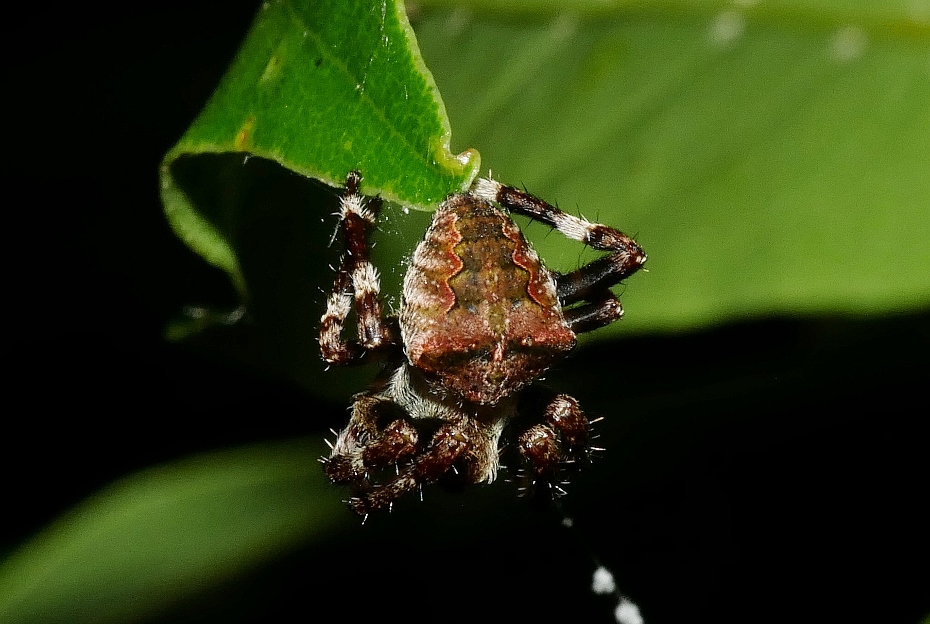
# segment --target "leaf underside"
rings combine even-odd
[[[472,150],[457,156],[449,152],[450,129],[432,78],[422,62],[401,3],[395,2],[264,2],[242,47],[210,101],[176,146],[166,156],[162,165],[162,198],[170,223],[182,239],[210,262],[226,271],[244,294],[248,289],[241,268],[239,233],[244,220],[242,194],[237,184],[249,156],[268,159],[295,173],[340,187],[349,171],[358,169],[364,174],[363,191],[414,207],[432,207],[448,194],[468,187],[476,172],[479,158]],[[212,160],[207,171],[189,160],[216,154],[241,154],[240,159]]]
[[[648,272],[631,277],[622,297],[627,313],[623,321],[596,333],[596,340],[634,331],[681,330],[747,317],[808,314],[877,314],[918,309],[930,304],[930,104],[930,2],[845,3],[788,1],[753,3],[579,3],[574,11],[546,11],[540,2],[499,3],[493,15],[466,8],[426,13],[417,26],[419,44],[443,94],[458,141],[478,147],[497,178],[522,186],[564,208],[634,233],[649,255]],[[570,269],[594,256],[542,228],[528,228],[542,257],[558,270]]]
[[[919,308],[930,304],[930,247],[922,243],[929,231],[930,162],[930,2],[876,3],[851,8],[844,3],[784,2],[732,5],[721,3],[579,3],[571,11],[531,2],[457,4],[455,9],[421,7],[416,20],[418,45],[405,52],[407,23],[380,4],[345,14],[333,7],[299,8],[269,2],[215,98],[166,160],[164,196],[175,227],[196,250],[232,275],[242,291],[255,291],[264,269],[245,286],[242,231],[250,222],[235,180],[245,176],[238,160],[212,169],[230,188],[205,200],[183,189],[197,184],[179,163],[206,152],[246,151],[337,187],[348,168],[362,168],[368,191],[408,206],[428,207],[449,192],[466,187],[476,172],[477,158],[456,160],[449,148],[448,110],[454,125],[456,149],[478,148],[496,178],[635,235],[649,253],[648,272],[632,277],[623,293],[625,320],[587,337],[596,340],[636,331],[681,330],[747,317],[800,314],[875,314]],[[405,260],[426,221],[389,213],[376,242],[388,300],[396,295]],[[595,257],[564,237],[530,225],[527,230],[544,259],[556,270],[569,270]],[[320,267],[316,288],[326,291],[333,257]],[[441,102],[419,57],[420,50],[443,92]],[[332,205],[307,207],[327,219]],[[320,300],[300,317],[318,318]],[[270,245],[261,253],[281,255],[281,245]],[[404,59],[402,77],[392,72],[398,58]]]

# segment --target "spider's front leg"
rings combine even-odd
[[[391,506],[393,501],[425,484],[437,481],[450,470],[455,462],[467,455],[479,433],[471,420],[463,417],[443,424],[435,431],[428,447],[419,452],[412,461],[393,478],[366,491],[358,491],[348,502],[350,507],[358,514],[366,517],[372,511]]]
[[[639,270],[648,259],[643,250],[633,239],[617,229],[573,216],[528,193],[488,179],[480,179],[475,186],[474,193],[485,200],[496,202],[511,211],[538,220],[555,228],[567,237],[589,245],[596,249],[610,253],[570,273],[556,275],[557,293],[562,305],[566,306],[579,302],[583,304],[564,311],[565,318],[574,332],[579,333],[596,329],[619,319],[624,314],[621,305],[609,288]]]
[[[579,464],[586,462],[593,449],[590,445],[589,422],[575,399],[567,394],[559,394],[551,398],[544,406],[542,421],[526,429],[517,438],[519,451],[528,464],[528,485],[534,496],[542,492],[545,496],[560,495],[564,493],[560,486],[564,479],[563,473],[566,468],[577,468]]]
[[[331,457],[322,459],[325,472],[332,482],[350,484],[357,493],[371,488],[369,478],[372,471],[398,465],[408,459],[417,451],[418,431],[403,417],[393,419],[381,429],[377,423],[390,419],[397,407],[392,401],[369,394],[356,395],[349,425],[340,432],[332,446]]]
[[[334,285],[327,303],[327,308],[321,319],[319,339],[323,359],[330,364],[347,364],[356,361],[367,351],[397,343],[397,329],[383,319],[380,298],[380,279],[377,271],[370,261],[369,234],[375,223],[381,201],[376,198],[367,201],[358,191],[362,177],[356,170],[348,174],[344,192],[340,200],[340,222],[337,234],[341,233],[344,244],[344,251],[340,260]],[[353,299],[357,320],[357,339],[347,340],[343,335],[346,320],[353,306]]]

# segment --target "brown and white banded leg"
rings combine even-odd
[[[397,476],[373,488],[367,492],[361,492],[348,501],[351,508],[360,515],[365,516],[372,511],[391,506],[396,499],[419,488],[421,485],[434,482],[447,473],[456,461],[465,456],[478,433],[471,420],[463,418],[440,426],[433,435],[429,446],[417,455],[409,465],[402,469]]]
[[[418,432],[405,418],[396,418],[380,429],[378,423],[400,411],[393,402],[383,398],[364,394],[355,396],[350,422],[347,427],[339,433],[331,447],[332,451],[330,457],[322,460],[328,477],[335,483],[349,483],[358,491],[369,489],[370,485],[368,478],[371,471],[397,465],[409,459],[417,450]]]
[[[518,436],[519,450],[531,466],[535,474],[553,477],[561,465],[574,463],[586,459],[590,450],[589,443],[589,422],[575,399],[567,394],[559,394],[552,398],[546,406],[543,415],[543,421],[529,428]]]
[[[323,360],[333,364],[346,364],[357,360],[366,351],[375,349],[395,341],[396,330],[383,320],[380,298],[380,279],[377,271],[370,261],[369,233],[374,226],[381,203],[379,199],[367,199],[359,194],[359,185],[362,178],[358,171],[352,171],[347,178],[344,193],[340,200],[340,222],[338,231],[344,242],[344,251],[339,263],[333,289],[327,303],[327,308],[321,319],[319,340]],[[357,320],[357,339],[348,341],[343,335],[346,320],[354,304]]]
[[[632,238],[610,226],[589,222],[582,218],[571,215],[524,191],[487,179],[479,179],[472,192],[488,201],[494,201],[512,212],[524,215],[550,225],[567,237],[610,253],[570,273],[556,275],[557,293],[563,307],[580,301],[584,304],[565,311],[566,319],[575,333],[593,330],[619,319],[624,314],[619,302],[608,289],[640,269],[648,258],[642,249]]]
[[[592,450],[589,433],[589,422],[573,397],[565,394],[552,396],[545,405],[542,421],[526,429],[517,437],[518,449],[529,466],[521,471],[522,491],[535,498],[546,499],[559,496],[565,493],[561,486],[567,483],[568,473],[587,461]]]

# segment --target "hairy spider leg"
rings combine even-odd
[[[534,496],[542,493],[546,495],[560,495],[565,492],[558,486],[565,483],[563,473],[565,468],[577,468],[577,464],[587,462],[589,454],[589,422],[580,408],[576,399],[566,394],[557,394],[550,399],[543,410],[543,421],[528,428],[517,437],[517,445],[520,452],[529,465],[529,474],[522,475],[529,484],[529,488]]]
[[[456,472],[468,483],[493,482],[498,467],[499,441],[502,428],[515,416],[525,423],[518,426],[517,446],[526,466],[519,473],[535,497],[551,498],[563,495],[567,474],[588,460],[594,448],[590,446],[589,422],[573,397],[519,387],[521,398],[507,393],[508,401],[466,402],[461,392],[437,393],[426,382],[423,372],[410,357],[396,317],[381,319],[380,278],[370,262],[369,233],[374,226],[380,201],[364,199],[359,193],[360,173],[350,172],[340,204],[340,225],[335,234],[343,238],[345,249],[338,266],[334,289],[321,322],[320,343],[324,359],[333,364],[357,363],[370,350],[387,357],[389,366],[372,389],[355,397],[350,423],[335,439],[330,458],[322,460],[330,480],[351,486],[350,509],[365,517],[374,510],[392,507],[395,500]],[[618,319],[624,311],[609,288],[640,268],[647,259],[641,248],[621,231],[572,216],[523,191],[481,179],[469,192],[446,200],[474,207],[482,202],[497,203],[502,208],[547,223],[568,237],[608,253],[578,270],[556,276],[540,265],[535,272],[546,277],[551,304],[558,313],[560,326],[570,333],[592,330]],[[529,269],[516,255],[495,256],[473,242],[462,252],[449,247],[456,260],[499,258],[492,268]],[[346,320],[354,308],[358,324],[356,340],[344,338]],[[537,342],[525,328],[512,336],[523,348]],[[445,227],[453,238],[463,233],[457,222],[437,224],[436,217],[431,229]],[[475,272],[492,284],[501,274],[482,266]],[[438,283],[448,286],[457,270],[454,266],[440,272]],[[472,226],[477,217],[466,212],[456,216]],[[461,340],[464,332],[452,332],[451,341]],[[404,281],[413,280],[412,267]],[[419,322],[433,318],[425,313]],[[449,366],[440,356],[439,366]]]
[[[330,457],[322,459],[327,476],[335,483],[352,483],[356,489],[363,490],[369,488],[368,475],[369,470],[400,465],[417,451],[418,433],[412,424],[403,419],[395,419],[379,430],[378,421],[383,409],[394,405],[392,401],[367,394],[355,396],[350,424],[336,436]]]
[[[648,259],[641,247],[630,237],[614,228],[571,215],[528,193],[489,179],[480,179],[475,186],[475,194],[489,201],[495,201],[508,210],[550,225],[569,238],[586,244],[598,250],[611,253],[566,274],[556,274],[557,294],[563,307],[582,301],[580,306],[564,310],[565,318],[574,333],[582,333],[610,324],[623,316],[622,305],[609,288],[639,270]]]
[[[471,446],[473,441],[479,434],[472,420],[465,418],[459,418],[454,422],[442,424],[433,435],[429,446],[395,477],[366,492],[360,492],[348,501],[349,506],[359,515],[366,516],[371,512],[392,505],[393,501],[407,493],[418,489],[424,484],[434,482],[447,473],[458,459],[464,456]]]
[[[339,263],[333,289],[327,303],[327,308],[321,319],[319,341],[323,358],[327,362],[333,364],[348,364],[359,360],[365,352],[396,342],[397,329],[382,319],[382,308],[380,298],[380,276],[370,261],[370,245],[368,239],[381,206],[381,200],[377,198],[368,200],[358,193],[362,178],[359,172],[351,171],[347,178],[344,192],[340,200],[340,222],[338,231],[344,242],[344,251]],[[353,306],[353,298],[357,321],[357,340],[347,340],[343,335],[346,320]]]

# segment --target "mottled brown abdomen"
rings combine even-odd
[[[437,210],[430,228],[416,250],[404,282],[400,321],[409,362],[441,389],[474,403],[493,404],[536,378],[575,345],[575,336],[564,320],[555,292],[554,281],[509,216],[489,203],[469,194],[453,196]]]

